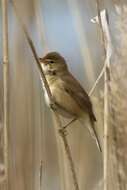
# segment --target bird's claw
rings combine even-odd
[[[67,136],[67,132],[65,127],[63,127],[60,129],[59,130],[60,135]]]
[[[50,108],[55,111],[57,110],[57,107],[55,102],[54,101],[50,103]]]

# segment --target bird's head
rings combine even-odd
[[[39,59],[44,72],[46,75],[46,73],[54,71],[61,72],[68,69],[67,68],[67,67],[65,59],[58,53],[56,52],[51,52],[47,54],[43,57],[41,58],[39,58]]]

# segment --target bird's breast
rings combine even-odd
[[[56,102],[58,106],[57,108],[57,112],[61,115],[68,118],[76,117],[80,117],[82,114],[82,109],[80,107],[71,95],[65,91],[63,84],[63,82],[59,79],[55,80],[55,78],[50,78],[52,77],[48,78],[47,79],[48,83],[51,91],[51,93],[55,102]],[[45,100],[47,105],[49,106],[50,104],[50,100],[47,93],[45,88],[43,84],[44,94]]]
[[[52,85],[50,89],[51,89],[51,94],[52,92],[53,97],[58,105],[60,106],[59,111],[59,113],[65,117],[72,117],[77,116],[77,117],[81,115],[82,111],[77,103],[70,94],[66,92],[61,82],[59,80],[59,82],[57,81],[56,83]]]

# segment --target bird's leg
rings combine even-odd
[[[73,118],[72,120],[63,127],[60,129],[59,128],[59,132],[65,135],[66,135],[66,128],[71,125],[71,124],[77,120],[77,118]]]
[[[53,100],[52,100],[49,105],[50,107],[53,111],[57,111],[57,107],[58,107],[56,102]]]
[[[78,119],[77,118],[73,118],[72,120],[63,127],[64,130],[74,122]]]

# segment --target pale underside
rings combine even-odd
[[[81,109],[77,103],[65,90],[61,88],[62,84],[62,83],[59,78],[58,82],[57,80],[57,88],[56,85],[54,85],[50,86],[50,89],[55,102],[60,106],[56,106],[58,107],[56,108],[58,113],[62,116],[67,118],[80,117],[84,116],[85,114],[82,109]],[[45,99],[46,103],[49,107],[50,104],[50,101],[46,91],[45,88],[43,88],[44,90]],[[60,86],[60,88],[58,88],[59,84]]]

